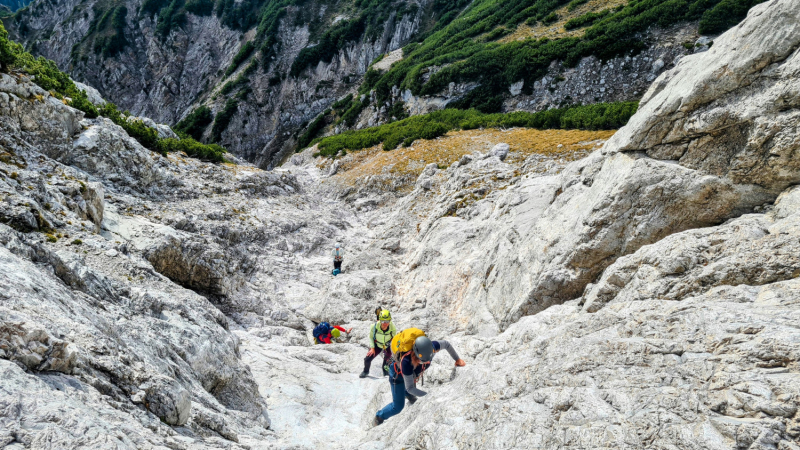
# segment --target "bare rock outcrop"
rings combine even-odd
[[[685,57],[679,64],[656,81],[644,98],[643,105],[629,123],[606,144],[601,153],[566,168],[552,201],[518,250],[503,257],[505,273],[514,273],[514,260],[525,261],[527,275],[511,289],[489,287],[490,308],[497,319],[509,324],[522,315],[535,313],[551,305],[580,296],[586,286],[618,258],[679,231],[715,225],[771,201],[800,176],[792,157],[800,147],[796,124],[799,116],[790,94],[798,90],[797,66],[800,60],[800,35],[798,10],[792,2],[771,1],[753,9],[746,20],[718,38],[710,51]]]

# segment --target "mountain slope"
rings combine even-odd
[[[39,0],[6,22],[10,31],[30,49],[51,59],[74,77],[98,88],[104,96],[132,112],[173,124],[204,106],[210,113],[196,133],[208,142],[214,141],[263,167],[270,167],[292,151],[304,127],[348,93],[360,92],[343,105],[343,116],[326,119],[330,126],[314,133],[333,133],[349,127],[365,127],[448,106],[535,111],[556,105],[637,99],[657,75],[695,48],[697,19],[713,34],[737,22],[751,4],[738,0],[693,2],[650,0],[623,5],[601,1],[569,4],[557,1],[479,2],[343,1],[334,2],[282,0],[236,2],[220,0],[122,1]],[[392,57],[377,70],[362,78],[373,61],[392,51]],[[569,31],[559,16],[582,20]],[[554,40],[546,44],[537,37],[545,35]],[[722,13],[728,22],[712,21]],[[553,60],[565,61],[552,67]]]
[[[437,140],[419,140],[402,149],[354,151],[332,161],[306,149],[273,171],[152,152],[106,118],[89,119],[18,72],[0,74],[0,443],[11,448],[303,448],[658,448],[792,450],[800,445],[800,342],[796,328],[800,312],[800,193],[800,129],[800,0],[773,0],[754,8],[743,22],[719,37],[709,51],[687,57],[656,80],[627,126],[616,132],[508,129],[459,131]],[[374,363],[369,377],[359,378],[377,305],[390,308],[397,328],[421,327],[433,338],[450,340],[468,366],[456,369],[447,354],[437,354],[420,387],[429,393],[375,429],[370,425],[376,411],[391,400],[389,386]],[[311,330],[322,319],[354,330],[332,345],[312,345]],[[332,277],[330,250],[336,240],[346,243],[344,273]]]

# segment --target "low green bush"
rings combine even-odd
[[[255,46],[252,41],[248,41],[243,45],[237,53],[232,60],[231,64],[225,72],[225,76],[227,77],[234,73],[241,63],[245,61],[253,52],[255,50]]]
[[[302,135],[298,138],[297,149],[298,150],[305,148],[319,133],[326,125],[326,117],[330,112],[330,110],[326,110],[311,122]]]
[[[159,146],[162,152],[166,153],[171,152],[185,152],[188,156],[204,160],[216,162],[223,162],[226,151],[223,147],[215,144],[203,144],[191,138],[185,138],[179,139],[167,138],[159,141]]]
[[[597,13],[589,12],[578,17],[573,18],[567,21],[564,26],[565,30],[570,30],[589,26],[601,19],[607,17],[611,12],[611,10],[604,10]]]
[[[207,106],[203,105],[194,110],[177,124],[174,128],[175,131],[185,133],[198,141],[205,130],[213,121],[214,117],[212,111]]]
[[[476,110],[447,109],[398,121],[372,128],[345,132],[338,135],[316,139],[309,144],[318,143],[319,154],[332,157],[346,150],[355,150],[371,147],[382,143],[384,150],[391,150],[400,145],[408,146],[418,139],[432,139],[445,134],[449,131],[463,129],[523,127],[541,129],[585,129],[590,130],[615,129],[625,125],[631,116],[635,113],[638,106],[638,102],[620,102],[552,109],[535,113],[521,112],[484,114]]]
[[[215,143],[221,141],[221,135],[227,128],[233,116],[238,111],[238,99],[232,98],[228,99],[223,109],[216,114],[212,128],[212,138]]]

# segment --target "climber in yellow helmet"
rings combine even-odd
[[[369,334],[369,344],[370,348],[364,360],[364,370],[358,377],[365,378],[369,373],[371,363],[381,352],[383,355],[383,376],[388,376],[388,362],[391,357],[391,341],[397,332],[392,320],[390,311],[383,309],[377,312],[377,322],[372,325]]]

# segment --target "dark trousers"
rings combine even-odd
[[[341,269],[342,261],[338,261],[334,260],[334,269],[339,269],[341,272]]]
[[[383,366],[386,366],[388,363],[388,361],[391,357],[391,353],[390,346],[382,350],[376,347],[376,349],[380,352],[372,356],[366,356],[364,360],[364,372],[369,373],[369,368],[370,370],[371,363],[378,355],[383,354]],[[386,369],[383,370],[386,372]]]

